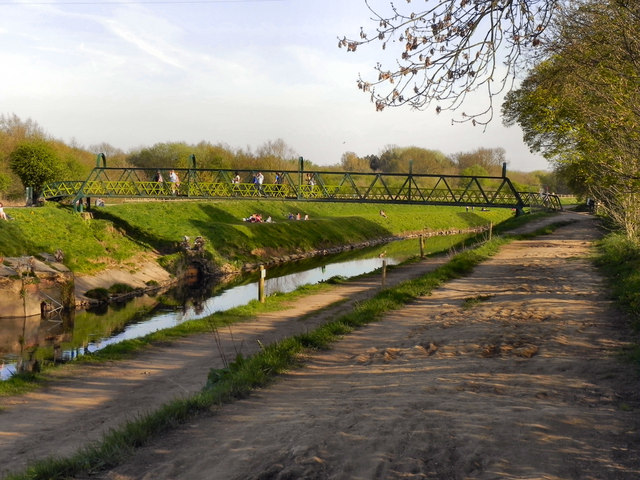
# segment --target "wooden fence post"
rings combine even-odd
[[[386,283],[386,275],[387,265],[387,261],[388,260],[384,259],[382,265],[382,285],[383,287]]]
[[[266,269],[265,269],[264,265],[260,265],[260,274],[258,286],[258,294],[259,300],[261,303],[265,303],[265,287]]]

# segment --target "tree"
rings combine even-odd
[[[443,153],[437,150],[431,150],[413,146],[411,147],[401,148],[399,154],[403,164],[406,163],[407,167],[404,171],[408,171],[409,162],[412,166],[412,172],[416,174],[442,174],[451,173],[453,165],[450,159]]]
[[[233,168],[235,156],[233,152],[229,146],[221,144],[214,145],[208,142],[202,141],[194,147],[193,154],[196,156],[198,168],[209,168],[213,169],[218,168],[228,169]]]
[[[292,147],[288,146],[284,140],[279,138],[274,141],[268,141],[258,148],[256,152],[257,159],[258,161],[256,167],[269,170],[276,170],[294,168],[299,157],[297,153]]]
[[[136,152],[132,152],[129,157],[129,162],[136,167],[164,169],[171,168],[187,168],[190,155],[193,154],[193,147],[181,142],[178,143],[157,143],[151,147],[143,148]]]
[[[364,157],[366,161],[368,161],[370,169],[374,171],[381,169],[381,163],[380,159],[377,155],[371,154]]]
[[[56,151],[51,145],[43,140],[35,140],[31,141],[26,141],[18,145],[14,151],[9,155],[9,165],[11,169],[20,179],[24,187],[33,187],[33,200],[37,200],[40,196],[43,186],[47,183],[57,180],[62,180],[64,170]]]
[[[5,133],[10,136],[21,141],[27,139],[32,139],[36,138],[41,139],[46,139],[47,136],[43,129],[34,121],[30,119],[24,121],[14,114],[9,115],[0,115],[0,131]]]
[[[0,173],[0,196],[5,196],[5,195],[9,190],[9,188],[11,184],[11,179],[9,175],[5,173],[1,172]]]
[[[540,152],[554,164],[557,172],[577,193],[597,198],[606,211],[626,232],[629,237],[637,237],[640,223],[640,207],[635,199],[640,191],[640,61],[640,3],[630,0],[609,0],[604,2],[592,0],[580,3],[577,7],[561,12],[557,26],[556,40],[545,47],[549,59],[536,66],[523,82],[520,88],[508,94],[503,106],[504,122],[508,125],[517,123],[522,127],[525,140],[532,149]]]
[[[127,155],[119,148],[115,147],[108,143],[103,142],[101,143],[89,146],[89,151],[93,153],[94,157],[100,153],[104,153],[106,157],[108,167],[131,167],[127,159]]]
[[[394,145],[387,145],[384,149],[380,155],[377,170],[387,173],[392,173],[401,171],[401,160],[398,147]],[[408,171],[408,162],[407,167],[404,171]]]
[[[390,3],[389,11],[381,13],[370,6],[370,0],[364,1],[372,15],[370,19],[374,26],[366,29],[362,27],[357,38],[342,37],[337,45],[352,53],[366,44],[379,43],[383,50],[391,49],[390,67],[378,62],[375,68],[378,77],[372,80],[358,79],[358,88],[369,93],[378,111],[388,106],[398,106],[407,104],[416,109],[424,109],[436,102],[435,111],[456,110],[462,105],[468,93],[485,87],[488,97],[488,105],[478,112],[462,113],[462,119],[482,123],[490,121],[493,114],[492,98],[502,92],[517,69],[519,59],[524,50],[541,45],[541,36],[553,17],[556,7],[564,0],[427,0],[425,8],[418,10],[403,4]]]
[[[370,169],[370,165],[369,161],[365,158],[358,157],[354,152],[344,152],[341,158],[341,166],[344,171],[349,172],[365,172]]]
[[[48,138],[46,134],[36,122],[30,119],[24,121],[14,114],[9,115],[0,115],[0,174],[3,178],[2,183],[3,187],[1,189],[3,196],[14,197],[23,197],[24,192],[20,184],[20,180],[11,170],[9,166],[9,155],[15,149],[17,145],[26,140],[40,139],[44,140]]]
[[[458,166],[459,170],[463,170],[476,165],[480,166],[486,171],[488,175],[499,175],[501,171],[503,163],[506,163],[506,153],[505,149],[501,147],[495,148],[486,148],[482,147],[470,152],[462,152],[454,154],[453,157]]]
[[[395,145],[390,145],[385,147],[379,158],[377,165],[377,170],[387,173],[406,173],[410,171],[416,174],[441,174],[446,173],[451,170],[452,162],[441,152],[413,146],[409,147],[399,147]]]
[[[488,176],[489,174],[481,165],[475,164],[461,170],[460,175],[467,176],[467,177],[472,176],[477,177]],[[468,179],[459,179],[459,186],[466,187],[469,183]],[[487,186],[487,179],[481,179],[477,181],[483,188]],[[476,187],[472,183],[472,188]]]

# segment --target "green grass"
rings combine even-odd
[[[636,335],[620,353],[621,357],[637,366],[640,372],[640,346],[637,340],[637,335],[640,330],[640,245],[637,240],[632,240],[620,233],[611,233],[598,243],[598,253],[595,262],[608,280],[609,287],[617,304],[628,313],[633,330]]]
[[[135,448],[144,444],[154,437],[183,423],[199,413],[210,411],[211,407],[230,402],[248,395],[257,387],[268,385],[278,375],[301,364],[303,356],[310,351],[327,348],[342,336],[366,324],[380,320],[385,313],[398,309],[422,295],[426,295],[445,282],[469,273],[475,266],[498,251],[507,240],[497,237],[477,248],[458,253],[445,265],[422,277],[382,291],[371,299],[361,302],[350,312],[310,332],[289,338],[263,348],[261,352],[248,358],[238,356],[226,369],[215,369],[210,372],[208,383],[200,393],[173,402],[151,413],[131,421],[107,434],[101,442],[86,447],[69,458],[51,458],[34,463],[23,473],[11,475],[6,480],[62,479],[113,467],[130,455]],[[250,312],[268,307],[256,302],[245,308]],[[214,314],[218,318],[224,314]]]
[[[466,212],[462,207],[442,207],[407,205],[383,205],[388,218],[379,216],[380,205],[349,204],[314,202],[291,202],[271,200],[227,200],[223,201],[182,201],[122,203],[94,210],[94,219],[86,221],[69,207],[53,204],[37,208],[26,207],[7,209],[14,220],[0,223],[0,256],[52,254],[59,248],[65,253],[64,264],[77,273],[95,273],[114,264],[135,267],[135,257],[145,252],[160,253],[162,266],[172,266],[178,258],[179,244],[185,234],[193,240],[197,236],[205,237],[207,254],[217,266],[227,264],[239,269],[245,263],[262,263],[276,256],[355,243],[413,232],[432,232],[468,229],[492,223],[496,225],[513,216],[509,209],[493,209],[487,212]],[[249,224],[241,220],[255,212],[272,217],[275,223]],[[286,219],[288,212],[310,214],[310,221],[290,221]]]
[[[613,233],[608,235],[598,243],[598,254],[596,263],[609,280],[609,285],[613,294],[617,301],[631,316],[634,329],[640,332],[640,245],[635,241],[628,239],[625,235]]]
[[[85,221],[69,208],[51,204],[44,207],[33,208],[29,207],[11,209],[10,214],[14,220],[0,223],[0,256],[6,257],[28,255],[37,255],[41,253],[53,254],[57,249],[61,249],[65,254],[64,262],[72,271],[88,273],[99,271],[112,262],[122,263],[143,250],[136,242],[114,227],[110,222],[102,220]]]

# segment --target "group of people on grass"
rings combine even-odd
[[[271,223],[272,219],[270,215],[265,219],[263,221],[262,215],[258,213],[255,213],[246,218],[243,218],[243,221],[251,223]]]
[[[243,218],[243,221],[251,223],[272,223],[273,221],[271,216],[269,216],[265,219],[263,219],[262,215],[258,213],[252,213],[249,217]],[[310,220],[308,213],[303,216],[298,212],[297,214],[289,213],[287,217],[289,221],[290,220]]]

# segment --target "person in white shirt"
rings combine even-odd
[[[180,180],[177,173],[173,170],[171,170],[169,176],[169,181],[171,184],[172,195],[176,195],[180,185]]]

